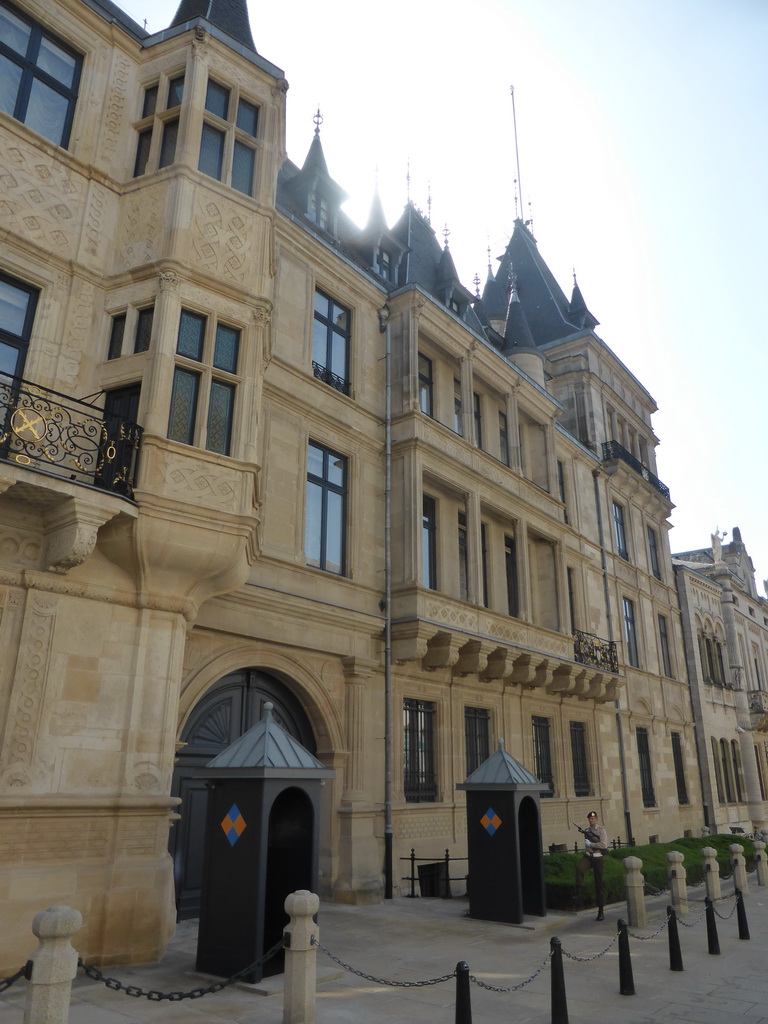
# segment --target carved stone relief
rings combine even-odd
[[[133,266],[151,262],[159,258],[159,247],[162,227],[165,222],[163,215],[163,201],[168,191],[166,185],[159,185],[155,187],[147,187],[126,197],[123,204],[118,232],[119,244],[116,260],[116,270],[122,270]]]
[[[246,265],[252,254],[253,217],[248,215],[241,209],[221,199],[202,193],[197,199],[194,214],[192,233],[192,243],[197,263],[208,271],[240,284],[244,282]]]
[[[75,227],[80,218],[84,193],[83,185],[67,167],[48,158],[44,153],[20,146],[12,136],[0,131],[0,227],[39,245],[53,254],[70,257],[76,245]]]

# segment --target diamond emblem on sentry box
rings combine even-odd
[[[500,826],[502,822],[498,815],[494,812],[492,808],[489,808],[483,817],[480,822],[481,824],[492,837]]]
[[[243,817],[236,804],[233,804],[229,811],[222,821],[221,826],[230,845],[234,846],[246,828],[246,824]]]

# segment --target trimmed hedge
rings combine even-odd
[[[745,858],[749,861],[754,855],[753,841],[730,834],[693,838],[683,838],[670,842],[607,850],[604,860],[604,887],[606,904],[620,902],[626,900],[623,859],[632,856],[640,858],[643,863],[642,873],[647,883],[655,889],[662,890],[668,885],[668,869],[667,852],[674,850],[683,853],[688,884],[695,885],[703,882],[703,858],[700,851],[707,847],[715,848],[721,876],[730,874],[730,846],[735,843],[743,846]],[[547,907],[553,909],[573,909],[576,894],[575,882],[576,866],[583,855],[581,851],[545,854],[544,863]],[[594,906],[594,884],[592,872],[585,874],[585,886],[582,896],[584,906]]]

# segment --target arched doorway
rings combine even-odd
[[[178,917],[182,919],[198,916],[203,867],[203,852],[207,799],[205,781],[197,775],[202,767],[261,719],[264,702],[271,701],[274,706],[273,719],[312,753],[316,752],[315,738],[308,718],[296,696],[273,675],[249,667],[227,675],[211,687],[192,712],[182,732],[181,742],[187,744],[178,752],[171,793],[182,800],[177,810],[181,817],[171,831],[169,849],[173,859]]]

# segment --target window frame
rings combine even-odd
[[[532,724],[532,743],[533,747],[534,771],[540,782],[549,787],[549,791],[540,793],[542,797],[555,797],[555,782],[552,752],[551,719],[545,716],[533,715],[531,720]]]
[[[234,430],[237,391],[242,379],[238,370],[243,338],[243,327],[221,319],[213,312],[204,313],[187,306],[181,308],[178,323],[172,393],[169,411],[168,439],[194,446],[224,456],[231,456]],[[184,375],[197,375],[198,381],[194,396],[194,415],[188,418],[185,439],[171,434],[172,422],[176,412],[177,386]],[[223,432],[224,444],[212,448],[211,422],[218,409],[212,398],[216,387],[221,385],[227,387],[231,398],[225,417],[226,421]],[[236,332],[234,371],[215,365],[221,333],[226,330]],[[179,352],[185,319],[201,324],[201,334],[197,356]]]
[[[62,38],[6,0],[0,0],[0,6],[30,29],[25,54],[15,50],[0,38],[0,54],[20,70],[13,111],[7,115],[62,149],[68,149],[73,125],[84,59],[83,55]],[[33,87],[36,81],[62,97],[66,103],[66,110],[61,121],[61,131],[58,141],[27,122]],[[73,60],[71,84],[67,86],[38,64],[44,38]]]
[[[684,806],[690,803],[687,790],[682,742],[682,735],[674,730],[671,734],[671,742],[678,799],[678,804]]]
[[[351,393],[350,366],[352,326],[352,310],[319,287],[314,289],[311,348],[311,359],[313,376],[341,393],[349,397]],[[339,375],[332,367],[334,363],[334,344],[339,338],[344,347],[344,376]],[[318,338],[318,325],[325,329],[324,348],[324,363],[314,357],[320,353],[317,347]],[[333,317],[334,306],[346,314],[346,328],[340,328]],[[321,313],[318,309],[318,299],[327,304],[327,312]]]
[[[570,737],[574,792],[575,797],[579,798],[592,795],[589,765],[586,722],[571,719],[569,723],[569,733]]]
[[[226,84],[210,74],[206,83],[206,96],[202,113],[202,126],[197,170],[246,196],[253,197],[255,186],[260,137],[261,118],[261,105],[243,96],[235,83]],[[252,154],[252,160],[249,188],[245,189],[234,183],[238,146]],[[215,133],[222,140],[216,173],[205,167],[203,147],[206,132]],[[241,111],[245,104],[255,113],[254,133],[242,126]],[[219,109],[214,109],[210,104],[212,94],[226,94],[226,108],[223,116]]]
[[[490,757],[490,742],[491,714],[490,709],[464,705],[465,757],[466,776],[468,777]]]
[[[669,678],[674,678],[673,666],[672,665],[670,641],[667,617],[659,613],[657,617],[659,636],[659,642],[661,658],[660,658],[662,674]]]
[[[419,351],[418,356],[418,372],[419,406],[422,413],[434,419],[434,387],[433,360]]]
[[[653,780],[649,732],[646,727],[638,726],[636,730],[636,745],[638,757],[638,763],[641,785],[641,791],[644,808],[657,807]]]
[[[659,556],[658,538],[657,531],[650,525],[646,523],[647,538],[649,557],[649,566],[651,570],[651,574],[658,580],[662,581],[661,564]]]
[[[21,293],[27,295],[27,301],[24,309],[20,333],[7,329],[4,321],[0,322],[0,345],[9,350],[16,350],[16,356],[13,377],[23,378],[32,332],[33,325],[40,297],[40,289],[9,274],[0,271],[0,282]]]
[[[635,601],[623,595],[622,600],[622,614],[627,657],[627,662],[631,667],[640,668],[639,655],[639,650],[637,630],[637,625],[635,615]]]
[[[612,517],[614,542],[616,546],[616,551],[619,556],[625,560],[629,561],[629,551],[627,541],[627,531],[624,505],[612,499]]]
[[[422,577],[422,586],[433,591],[438,590],[439,579],[437,561],[437,502],[435,498],[426,494],[422,494],[422,527],[421,531],[422,545],[421,573]]]
[[[438,798],[436,763],[435,725],[437,709],[435,701],[404,697],[403,702],[403,793],[405,802],[410,803],[437,802]]]
[[[347,456],[311,438],[307,445],[307,466],[305,495],[304,554],[307,566],[341,577],[347,576],[347,528],[349,475],[350,461]],[[329,565],[328,552],[331,525],[329,509],[331,495],[339,499],[339,515],[338,532],[335,538],[338,545],[340,558],[337,569]],[[316,524],[311,524],[309,515],[310,501],[310,485],[320,490],[320,521]],[[322,454],[322,475],[311,472],[309,462],[309,451],[311,447]],[[313,533],[312,539],[319,542],[318,565],[309,560],[310,528]],[[328,469],[330,460],[340,463],[341,473],[341,483],[332,479]]]

